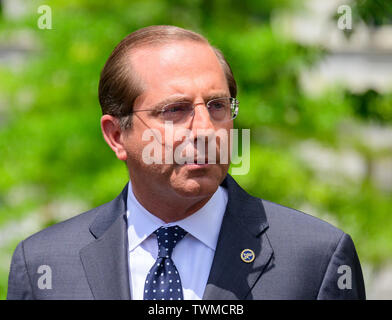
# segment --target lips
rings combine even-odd
[[[174,161],[179,164],[197,165],[216,164],[220,164],[219,154],[218,156],[217,156],[213,154],[209,157],[206,153],[202,153],[198,155],[189,155],[189,157],[185,157],[181,159],[176,159],[175,157]]]
[[[186,161],[185,164],[208,164],[208,159],[193,159],[195,160]]]
[[[208,158],[202,159],[198,158],[200,159],[194,159],[190,161],[185,162],[185,164],[203,165],[211,164],[215,164],[216,162],[216,161],[214,162],[210,161],[209,163]]]

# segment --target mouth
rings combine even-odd
[[[212,165],[210,164],[203,164],[191,163],[188,163],[184,164],[184,166],[188,171],[193,172],[205,172],[205,171],[210,169]]]
[[[184,165],[188,166],[186,167],[197,168],[201,168],[206,167],[212,165],[212,163],[208,163],[208,159],[207,158],[205,159],[195,159],[192,161],[187,161]]]
[[[206,163],[198,163],[194,162],[196,163],[186,163],[183,165],[192,166],[207,166],[212,164]]]

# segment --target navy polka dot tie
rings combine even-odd
[[[172,252],[177,243],[188,233],[179,226],[174,226],[172,227],[162,227],[153,232],[157,235],[158,247],[158,258],[147,275],[144,290],[144,300],[183,300],[183,292],[180,277],[178,271],[171,258]]]

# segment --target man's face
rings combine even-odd
[[[224,122],[216,122],[211,119],[206,104],[212,97],[231,97],[223,70],[213,50],[206,44],[190,41],[178,41],[160,46],[148,46],[136,49],[133,53],[131,63],[136,75],[140,80],[144,91],[136,100],[134,104],[132,124],[125,137],[124,144],[127,155],[127,164],[134,189],[149,190],[152,196],[159,194],[168,196],[168,200],[174,197],[191,198],[203,198],[213,194],[226,175],[229,167],[229,161],[220,162],[220,148],[221,140],[216,139],[216,163],[203,165],[189,164],[168,163],[167,151],[174,150],[184,140],[169,142],[165,137],[165,124],[155,111],[136,112],[140,110],[161,109],[163,104],[181,101],[189,101],[197,105],[194,110],[194,116],[180,125],[173,125],[174,135],[184,129],[190,130],[195,138],[187,145],[186,150],[194,152],[195,158],[200,155],[197,145],[197,137],[206,138],[199,134],[205,129],[211,132],[224,131],[230,137],[229,132],[233,125],[232,120]],[[151,141],[142,141],[143,132],[150,129],[154,129],[161,134],[160,145],[162,149],[163,164],[147,164],[143,156],[143,150]]]

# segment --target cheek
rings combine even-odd
[[[132,128],[132,130],[126,137],[124,143],[124,147],[126,151],[127,157],[127,161],[129,168],[137,166],[138,168],[141,165],[143,149],[148,145],[148,141],[143,141],[142,138],[142,134],[143,132],[138,131],[137,128]]]
[[[165,147],[164,140],[162,140],[163,134],[161,136],[160,132],[145,129],[144,131],[137,131],[129,135],[128,136],[125,144],[124,144],[127,155],[127,165],[130,171],[139,176],[149,176],[153,175],[162,177],[168,175],[173,169],[171,164],[165,164]],[[144,140],[143,137],[143,132],[144,134]]]

